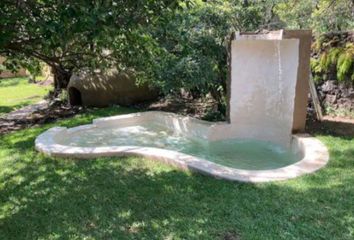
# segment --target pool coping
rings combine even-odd
[[[308,134],[296,134],[292,135],[292,143],[297,145],[303,156],[301,160],[291,165],[280,168],[268,170],[249,170],[237,169],[220,165],[201,158],[175,151],[152,147],[132,146],[87,147],[75,147],[58,144],[55,140],[55,136],[67,132],[73,132],[89,128],[96,127],[95,123],[103,122],[107,119],[114,119],[112,120],[123,119],[128,115],[135,116],[131,114],[119,117],[94,120],[93,124],[83,125],[69,129],[65,127],[55,127],[48,130],[38,136],[35,141],[35,149],[49,156],[72,158],[88,158],[123,156],[138,156],[163,162],[177,167],[182,169],[186,169],[219,178],[233,181],[250,182],[264,182],[284,180],[294,178],[306,174],[314,172],[326,165],[329,159],[329,154],[327,148],[322,142]]]

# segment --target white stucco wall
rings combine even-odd
[[[232,41],[231,49],[232,53],[231,66],[230,124],[222,124],[218,126],[210,133],[212,139],[239,138],[252,138],[262,140],[270,141],[284,145],[290,144],[293,119],[296,79],[299,57],[298,51],[299,43],[298,39],[275,40],[251,39],[248,37]]]

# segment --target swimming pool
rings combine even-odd
[[[53,128],[42,134],[36,140],[36,148],[44,153],[55,156],[81,158],[88,158],[104,156],[136,155],[162,161],[183,168],[231,180],[258,182],[276,180],[283,180],[314,171],[325,165],[329,157],[326,147],[318,140],[308,135],[293,135],[291,144],[287,147],[267,141],[252,139],[234,139],[210,140],[211,136],[219,127],[223,127],[223,123],[212,123],[187,117],[182,117],[174,114],[159,112],[144,112],[146,113],[131,114],[94,120],[93,124],[85,125],[69,129],[60,127]]]

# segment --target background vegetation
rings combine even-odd
[[[225,112],[225,82],[227,74],[228,38],[233,31],[259,31],[283,28],[294,29],[312,29],[317,40],[314,50],[319,52],[312,65],[317,78],[324,77],[331,66],[335,66],[336,78],[341,81],[353,82],[353,43],[339,45],[327,44],[331,39],[323,41],[323,37],[319,37],[322,33],[350,30],[354,28],[354,4],[352,0],[301,0],[297,1],[281,0],[259,0],[255,1],[243,0],[203,0],[171,0],[151,1],[147,0],[131,1],[122,0],[112,1],[77,1],[73,2],[61,1],[17,1],[5,0],[0,2],[0,35],[0,54],[6,56],[8,61],[3,64],[8,68],[15,69],[19,66],[27,67],[33,72],[38,71],[38,61],[44,61],[52,67],[55,78],[55,88],[57,92],[66,87],[72,73],[81,69],[95,70],[115,67],[123,71],[127,70],[134,73],[140,83],[145,82],[160,89],[165,94],[179,94],[181,87],[195,97],[202,97],[210,93],[218,103],[219,112]]]
[[[339,82],[350,83],[354,83],[354,32],[350,33],[346,32],[339,32],[335,33],[330,33],[319,35],[313,45],[313,57],[311,61],[311,66],[312,70],[315,75],[315,80],[319,82],[327,80],[338,80]]]

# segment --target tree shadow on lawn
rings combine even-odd
[[[4,114],[5,114],[12,111],[15,107],[14,106],[8,107],[10,106],[1,106],[0,104],[0,117]]]
[[[8,106],[4,106],[0,105],[0,118],[1,116],[3,117],[8,113],[12,112],[13,111],[18,110],[22,108],[32,104],[33,103],[29,100],[25,100],[23,101],[22,101],[14,105]]]
[[[22,80],[27,79],[24,77],[17,77],[13,78],[7,78],[1,79],[0,77],[0,87],[10,87],[19,85]]]
[[[349,231],[353,230],[352,219],[354,210],[353,181],[354,177],[343,178],[330,185],[330,181],[336,178],[330,172],[302,177],[301,179],[271,184],[255,184],[232,183],[197,174],[192,174],[139,158],[111,158],[91,160],[52,159],[32,153],[24,167],[12,168],[13,172],[3,179],[4,187],[0,192],[0,198],[3,215],[0,219],[0,239],[46,239],[55,238],[66,239],[90,237],[100,239],[162,239],[170,237],[189,239],[223,239],[230,232],[239,233],[242,239],[274,239],[305,238],[312,239],[325,237],[350,239]]]
[[[34,151],[34,140],[37,135],[53,125],[47,125],[43,128],[35,128],[17,132],[0,138],[2,149],[6,149],[9,160],[6,160],[6,172],[0,172],[0,239],[79,239],[86,238],[109,239],[158,239],[171,238],[194,239],[230,239],[230,233],[237,239],[307,239],[351,239],[353,235],[354,190],[353,149],[348,147],[339,149],[330,147],[331,160],[328,166],[316,173],[289,181],[263,184],[248,184],[218,180],[211,177],[194,174],[140,158],[105,158],[90,160],[52,159]],[[88,115],[80,118],[81,123],[90,122],[93,117]],[[69,120],[60,124],[75,125],[75,120]]]
[[[306,124],[306,131],[314,135],[324,135],[328,136],[341,137],[341,138],[350,140],[354,138],[354,123],[352,122],[344,122],[336,121],[329,119],[325,119],[322,121],[308,120]]]

